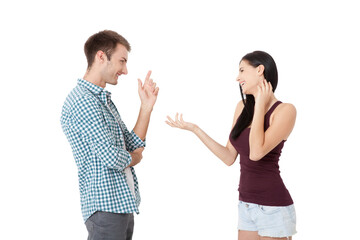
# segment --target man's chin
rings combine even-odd
[[[111,82],[110,82],[107,84],[113,85],[117,85],[118,83],[118,81],[116,80]]]

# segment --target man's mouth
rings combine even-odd
[[[242,87],[245,83],[245,81],[241,81],[240,84]]]

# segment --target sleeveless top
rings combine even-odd
[[[246,128],[241,133],[238,138],[234,139],[230,136],[230,141],[239,154],[240,156],[240,162],[241,170],[239,188],[239,200],[246,202],[269,206],[287,206],[293,204],[293,201],[281,178],[278,162],[285,140],[282,141],[273,149],[259,161],[253,161],[249,159],[249,140],[250,128]],[[269,110],[265,115],[264,120],[264,131],[269,127],[270,116],[275,109],[281,102],[277,101]]]

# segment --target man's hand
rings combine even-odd
[[[151,111],[157,99],[158,94],[159,90],[159,87],[156,87],[156,83],[150,78],[151,74],[151,71],[149,71],[146,77],[143,85],[141,80],[139,78],[138,81],[138,92],[140,97],[141,103],[141,107],[142,109]]]
[[[141,162],[142,157],[142,153],[144,149],[143,147],[139,148],[138,148],[132,152],[130,152],[131,158],[132,156],[132,161],[130,163],[128,167],[131,167],[136,165]]]

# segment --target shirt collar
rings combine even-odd
[[[110,101],[111,96],[111,92],[108,91],[103,88],[92,83],[84,79],[79,78],[78,81],[78,85],[79,85],[85,88],[91,92],[96,95],[100,95],[100,99],[105,103],[107,103],[107,99],[109,99]]]
[[[97,95],[99,95],[103,90],[104,92],[104,88],[103,88],[92,83],[86,80],[79,78],[78,81],[78,85],[79,85],[87,89],[91,92]],[[106,89],[105,91],[107,92]]]

